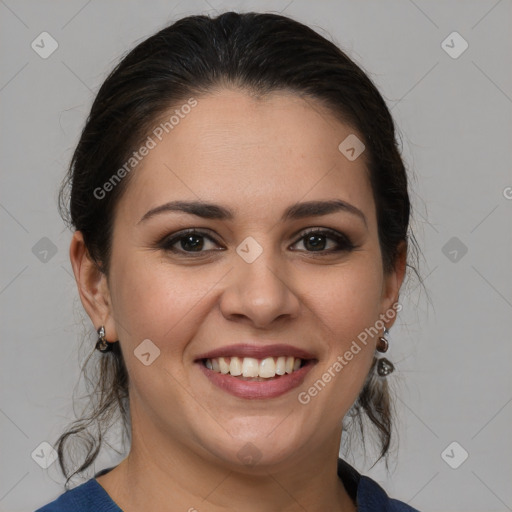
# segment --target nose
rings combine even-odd
[[[278,261],[278,259],[270,249],[265,249],[256,260],[250,263],[236,255],[234,261],[234,267],[227,277],[228,282],[220,300],[220,307],[225,319],[243,321],[257,328],[266,328],[274,325],[276,321],[280,320],[297,318],[300,311],[300,302],[296,292],[291,271],[285,268],[285,263]]]

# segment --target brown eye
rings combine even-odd
[[[165,238],[158,244],[161,249],[177,253],[185,254],[196,253],[203,253],[213,249],[203,250],[205,246],[205,240],[212,242],[216,245],[218,245],[213,238],[212,238],[205,233],[191,228],[190,230],[183,231],[170,237]]]
[[[159,242],[158,247],[163,250],[173,252],[177,254],[198,255],[220,249],[208,248],[208,242],[218,247],[220,245],[210,236],[206,233],[195,229],[189,229],[165,238]],[[303,242],[306,252],[314,253],[327,254],[353,250],[355,246],[347,236],[332,230],[318,228],[305,232],[301,237],[294,245]],[[329,241],[334,242],[334,248],[328,248]]]
[[[296,243],[303,242],[307,252],[320,252],[329,253],[345,251],[349,251],[355,248],[355,247],[348,237],[342,234],[332,230],[320,229],[321,228],[311,230],[303,234],[300,239]],[[327,241],[328,239],[336,241],[335,249],[326,249]]]

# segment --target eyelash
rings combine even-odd
[[[312,254],[325,255],[342,252],[349,252],[355,249],[356,247],[347,236],[327,228],[314,228],[303,233],[297,241],[293,245],[303,240],[310,235],[322,235],[335,240],[340,248],[327,250],[315,251],[304,251]],[[174,245],[188,236],[193,235],[206,238],[217,244],[217,242],[210,236],[204,232],[192,228],[173,235],[170,237],[166,237],[158,243],[158,248],[182,255],[186,255],[192,257],[199,257],[203,254],[211,251],[185,251],[181,249],[172,248]]]

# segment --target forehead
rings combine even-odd
[[[161,135],[161,140],[151,133],[155,145],[132,172],[129,185],[120,202],[119,209],[128,218],[140,217],[148,210],[166,202],[179,199],[200,200],[228,205],[233,211],[249,216],[272,210],[281,215],[282,207],[302,200],[329,199],[340,198],[371,214],[373,202],[364,155],[351,162],[337,149],[341,142],[355,133],[351,127],[342,123],[313,99],[305,99],[288,92],[276,92],[258,99],[242,90],[222,90],[196,98],[197,104],[191,109],[183,109],[180,116],[175,116],[172,127]],[[164,123],[181,106],[177,105],[162,117]]]

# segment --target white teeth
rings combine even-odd
[[[238,376],[242,374],[242,363],[238,357],[232,357],[230,363],[230,374],[233,376]]]
[[[270,378],[276,376],[276,364],[273,358],[269,357],[261,361],[259,365],[259,376],[265,378]],[[298,360],[300,366],[300,361],[298,358]]]
[[[224,357],[219,357],[218,360],[219,360],[219,364],[220,370],[222,374],[226,374],[229,373],[230,369],[230,366],[226,361]]]
[[[242,367],[242,375],[245,377],[259,377],[259,364],[257,359],[253,358],[243,358]]]
[[[282,356],[277,358],[276,367],[276,374],[280,375],[284,375],[286,372],[286,357]]]
[[[243,358],[235,357],[223,357],[207,359],[205,363],[206,367],[218,373],[227,374],[234,376],[240,376],[244,378],[261,378],[265,379],[288,374],[300,369],[302,362],[301,358],[296,358],[292,356],[280,356],[276,358],[272,357],[268,357],[262,360],[250,357]]]

